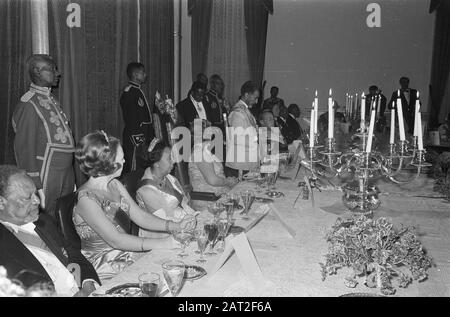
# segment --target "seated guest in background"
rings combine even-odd
[[[261,127],[267,128],[267,138],[266,143],[269,147],[270,142],[277,142],[279,147],[279,152],[283,152],[287,151],[288,147],[288,146],[279,130],[278,133],[272,133],[271,127],[272,128],[276,127],[275,120],[273,113],[267,109],[265,109],[260,115],[260,120],[259,122]],[[264,142],[264,140],[260,140],[260,146],[262,146],[262,142]]]
[[[189,93],[187,98],[179,102],[176,107],[178,114],[178,120],[177,125],[182,126],[189,128],[192,123],[194,119],[199,118],[205,120],[211,121],[204,105],[205,99],[206,89],[207,91],[206,85],[196,80],[192,85]]]
[[[39,214],[38,208],[40,201],[36,193],[36,187],[31,178],[26,175],[25,171],[10,165],[0,165],[0,266],[4,266],[11,278],[16,278],[22,282],[25,287],[29,287],[36,283],[48,282],[53,284],[57,295],[74,296],[88,296],[95,288],[95,284],[100,282],[93,267],[75,246],[65,244],[64,240],[50,216],[43,213]],[[79,266],[79,285],[67,268],[70,262]]]
[[[275,86],[272,86],[270,90],[270,98],[266,99],[263,104],[263,109],[268,109],[272,110],[273,106],[277,104],[279,104],[280,108],[281,108],[285,107],[284,100],[280,98],[278,98],[279,88]]]
[[[441,124],[438,129],[440,137],[441,140],[444,141],[450,140],[450,113],[446,115],[445,123]]]
[[[288,141],[287,139],[288,144],[292,143],[293,140],[296,140],[301,138],[303,134],[302,128],[301,127],[297,120],[300,116],[300,110],[297,104],[290,104],[288,108],[288,115],[286,121],[287,126],[287,130],[289,137]]]
[[[227,192],[235,185],[237,184],[237,178],[233,177],[225,177],[222,161],[211,152],[211,147],[212,145],[211,140],[204,139],[206,140],[198,140],[199,142],[194,144],[190,162],[189,163],[189,178],[194,191],[203,192],[209,192],[214,193],[218,196]],[[201,201],[193,201],[193,207],[198,210],[205,209],[207,206],[207,202]],[[202,126],[203,130],[209,125],[204,120]],[[195,137],[193,142],[197,141]]]
[[[241,86],[241,95],[239,100],[233,108],[229,116],[228,122],[231,132],[229,136],[227,134],[227,146],[225,172],[228,177],[238,177],[251,170],[259,168],[258,149],[258,135],[256,119],[249,110],[257,103],[259,96],[259,89],[255,83],[248,81]],[[242,132],[239,133],[237,128],[242,128],[248,135],[242,135]]]
[[[126,233],[118,222],[119,213],[125,213],[136,224],[140,227],[149,230],[168,232],[185,228],[193,228],[195,224],[195,218],[186,218],[178,223],[162,219],[144,211],[136,204],[120,181],[114,179],[120,176],[124,162],[124,154],[119,140],[101,131],[88,134],[82,138],[77,147],[76,156],[81,171],[89,176],[88,180],[78,191],[78,201],[74,209],[73,220],[77,231],[82,241],[82,252],[96,269],[102,282],[120,272],[127,264],[131,263],[140,256],[132,251],[148,251],[155,248],[172,248],[172,239],[159,240],[134,236]]]
[[[290,135],[288,130],[287,121],[287,116],[288,116],[286,108],[281,106],[280,104],[275,104],[272,109],[272,112],[274,116],[275,124],[275,125],[279,127],[281,134],[283,138],[287,145],[288,144],[292,143],[293,140]]]
[[[136,198],[139,205],[150,214],[154,214],[164,219],[169,219],[173,221],[179,221],[188,215],[196,213],[189,205],[189,199],[178,180],[170,174],[173,168],[171,148],[168,144],[158,139],[154,139],[147,148],[144,144],[140,150],[141,160],[144,164],[145,170],[144,174],[141,180],[138,184],[138,188]]]

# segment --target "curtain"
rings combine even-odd
[[[193,79],[194,81],[198,73],[206,73],[208,51],[212,12],[213,4],[213,0],[188,0],[188,13],[191,17],[191,42],[192,64],[192,72]],[[225,2],[235,2],[233,1],[222,1]]]
[[[237,101],[240,94],[240,88],[244,82],[250,79],[249,65],[248,65],[246,40],[244,26],[244,4],[243,0],[226,1],[218,0],[212,0],[213,6],[207,58],[207,67],[206,71],[208,75],[219,74],[224,81],[225,85],[224,96],[233,104]]]
[[[260,85],[263,79],[265,58],[266,43],[268,22],[268,14],[273,12],[273,0],[244,0],[244,5],[245,25],[248,56],[248,64],[249,62],[251,80]]]
[[[153,106],[155,93],[158,90],[164,98],[166,94],[173,99],[174,95],[174,83],[173,79],[174,73],[174,13],[173,1],[161,0],[140,0],[141,11],[140,26],[140,44],[141,60],[146,66],[147,76],[147,83],[144,85],[143,90],[147,97],[149,103]],[[166,115],[154,116],[156,128],[164,139],[168,140],[167,130],[165,124],[171,119]]]
[[[24,93],[28,90],[29,80],[28,73],[26,69],[25,61],[32,53],[30,6],[30,0],[0,0],[0,68],[2,71],[0,73],[0,164],[15,164],[13,145],[14,134],[11,123],[12,115],[16,104]]]
[[[450,111],[449,106],[445,107],[442,107],[445,96],[449,86],[448,84],[450,71],[450,3],[447,1],[443,1],[436,9],[436,14],[432,60],[432,68],[430,92],[431,98],[431,104],[429,124],[430,128],[435,128],[444,121],[439,119],[441,113],[445,116],[448,111]]]

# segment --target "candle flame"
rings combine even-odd
[[[417,91],[417,97],[415,98],[419,99],[419,91]]]
[[[315,93],[315,97],[317,97],[318,93],[316,89]]]
[[[332,89],[330,88],[329,93],[330,97],[332,94]]]
[[[398,98],[400,98],[400,90],[398,90]]]
[[[365,98],[365,96],[364,92],[362,92],[361,97],[364,98]]]

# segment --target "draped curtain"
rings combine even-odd
[[[232,103],[236,102],[240,94],[240,88],[244,82],[250,79],[250,75],[247,54],[247,49],[244,26],[244,5],[243,0],[224,1],[220,0],[212,0],[213,6],[207,58],[207,66],[206,71],[208,75],[218,74],[223,78],[225,85],[225,90],[224,95]]]
[[[430,11],[436,10],[433,51],[432,64],[431,85],[430,89],[431,99],[430,120],[429,123],[430,127],[435,128],[441,123],[443,123],[443,118],[450,110],[450,105],[444,102],[445,100],[450,101],[450,94],[449,90],[450,86],[449,80],[450,68],[450,5],[449,1],[432,1]]]
[[[11,123],[11,118],[16,104],[20,98],[28,89],[29,81],[25,63],[26,59],[32,53],[30,6],[30,0],[0,0],[0,7],[0,95],[0,164],[15,164],[13,148],[13,141],[14,135]]]
[[[269,13],[273,14],[273,0],[243,0],[244,4],[245,26],[248,56],[248,62],[250,70],[250,76],[251,80],[260,85],[263,79],[265,59],[266,44],[268,21],[268,15]]]
[[[206,73],[208,52],[212,12],[213,4],[213,0],[188,0],[188,13],[191,17],[191,42],[192,64],[193,81],[198,73]],[[226,3],[230,1],[222,1]]]

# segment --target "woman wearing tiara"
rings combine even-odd
[[[141,163],[145,169],[144,175],[137,187],[136,199],[139,205],[150,213],[157,215],[159,217],[177,222],[184,218],[187,215],[192,215],[196,212],[189,206],[189,199],[178,180],[170,174],[173,168],[173,164],[171,152],[171,147],[163,141],[156,138],[153,139],[148,147],[141,147],[140,156]],[[140,235],[156,237],[152,233],[141,230]]]
[[[134,236],[126,233],[117,221],[119,212],[124,212],[135,223],[142,228],[155,231],[168,232],[176,230],[195,228],[196,222],[195,217],[186,217],[178,222],[162,219],[144,211],[134,202],[123,185],[115,178],[121,175],[124,159],[124,154],[119,140],[102,131],[88,134],[81,139],[76,150],[76,158],[83,173],[89,176],[88,180],[78,191],[78,200],[74,210],[73,219],[75,227],[81,239],[82,252],[93,265],[102,281],[109,279],[119,272],[127,265],[133,262],[140,255],[135,251],[142,252],[157,248],[172,248],[172,239],[157,240],[148,238]]]

